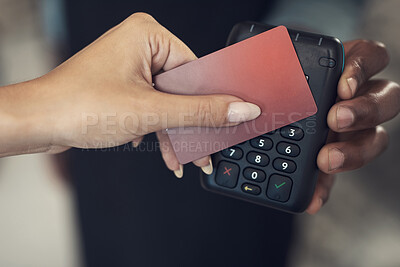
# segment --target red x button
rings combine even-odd
[[[215,181],[218,185],[229,188],[233,188],[236,187],[238,181],[239,173],[239,167],[238,165],[231,162],[225,161],[221,161],[218,165],[215,178]]]
[[[233,169],[231,168],[228,169],[225,165],[224,168],[225,170],[223,174],[226,175],[224,174],[228,174],[230,177],[230,174],[231,176],[230,171]]]

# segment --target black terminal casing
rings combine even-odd
[[[201,174],[201,182],[203,187],[210,191],[273,208],[293,213],[301,213],[307,208],[312,198],[315,189],[318,173],[318,169],[316,161],[319,150],[325,143],[329,129],[326,120],[329,109],[335,103],[337,95],[337,85],[344,67],[344,49],[342,43],[336,38],[323,35],[288,29],[289,34],[310,87],[318,109],[317,114],[290,125],[302,129],[304,134],[301,140],[293,140],[283,137],[285,132],[281,133],[284,127],[261,136],[262,139],[273,146],[267,151],[253,147],[255,142],[262,142],[258,139],[253,142],[253,146],[250,140],[233,147],[242,151],[240,159],[226,157],[220,152],[213,154],[212,159],[214,170],[211,175]],[[227,46],[241,41],[275,27],[268,25],[252,22],[243,22],[235,25],[231,31],[227,41]],[[258,166],[250,163],[247,159],[254,160],[254,155],[259,155],[250,152],[261,153],[268,156],[269,161],[266,166]],[[256,169],[265,173],[265,178],[251,180],[244,178],[244,170],[248,177],[251,172],[247,168]],[[297,156],[282,155],[278,151],[283,152],[287,143],[292,144],[288,151]],[[228,181],[223,177],[218,177],[237,174],[237,181]],[[223,174],[226,170],[230,169],[235,163],[234,173]],[[285,171],[295,168],[292,173],[285,173],[280,167],[287,167]],[[231,150],[225,149],[225,155],[229,155]],[[285,127],[287,137],[287,131],[291,129]],[[298,151],[293,151],[294,146]],[[289,165],[285,164],[286,160]]]

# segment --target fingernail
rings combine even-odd
[[[331,148],[328,153],[329,171],[332,171],[340,168],[343,167],[344,161],[344,156],[343,152],[336,148]]]
[[[210,157],[209,161],[209,165],[202,167],[201,168],[201,169],[204,173],[208,175],[212,174],[213,171],[213,167],[212,162]]]
[[[353,78],[349,78],[348,77],[347,82],[351,91],[351,95],[354,96],[355,93],[357,88],[357,80]]]
[[[261,113],[261,109],[256,105],[251,103],[245,102],[233,102],[229,104],[228,113],[228,121],[234,123],[244,122],[247,121],[252,120],[258,117]]]
[[[353,111],[348,108],[343,106],[339,106],[337,109],[337,125],[338,129],[342,129],[346,128],[350,126],[354,123],[354,119],[355,119]]]
[[[183,177],[183,165],[181,164],[179,164],[179,169],[174,171],[175,176],[180,179],[181,178]]]

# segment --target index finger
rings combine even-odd
[[[338,85],[338,94],[341,99],[349,99],[355,96],[359,87],[371,77],[379,72],[386,67],[389,62],[389,56],[384,44],[379,42],[366,40],[357,40],[344,43],[345,53],[346,57],[344,70]]]

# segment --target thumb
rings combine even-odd
[[[254,104],[245,102],[239,98],[227,95],[207,95],[197,96],[177,95],[164,93],[157,91],[153,91],[152,97],[154,105],[150,106],[151,110],[150,114],[157,115],[158,119],[152,120],[151,126],[144,122],[148,132],[157,131],[168,128],[195,126],[217,127],[237,125],[242,122],[252,120],[258,117],[261,113],[260,108]],[[167,71],[188,62],[196,59],[195,54],[180,40],[165,28],[160,25],[152,18],[152,24],[155,28],[156,35],[151,46],[151,69],[153,74],[161,70]]]
[[[261,113],[260,108],[256,105],[251,103],[245,102],[239,98],[229,95],[205,95],[199,96],[177,95],[160,92],[155,92],[153,99],[156,104],[153,107],[160,119],[154,126],[152,131],[156,131],[168,128],[185,127],[194,126],[213,127],[232,126],[237,125],[243,122],[252,120],[258,117]]]
[[[150,45],[151,51],[151,66],[152,74],[158,73],[160,70],[167,71],[174,68],[194,60],[198,58],[196,56],[187,45],[177,37],[165,28],[159,24],[153,19],[155,29],[154,31],[158,32],[153,39],[152,45]]]

